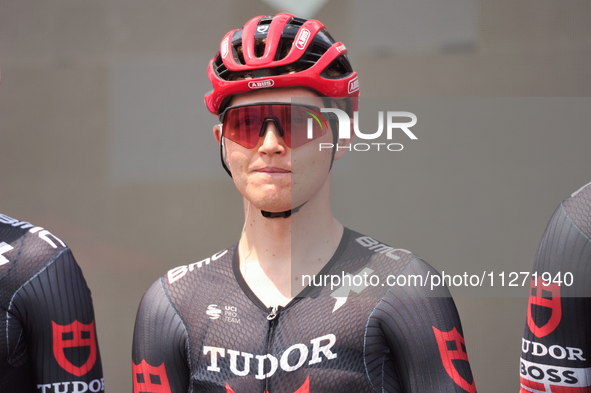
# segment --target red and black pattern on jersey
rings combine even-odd
[[[526,324],[522,341],[522,348],[520,365],[521,393],[537,392],[570,393],[591,393],[591,285],[591,187],[590,183],[562,202],[553,215],[547,227],[537,252],[533,270],[539,278],[545,272],[550,273],[551,281],[545,281],[540,278],[531,282]],[[571,273],[574,282],[570,283],[569,277],[566,273]]]
[[[94,314],[91,296],[81,271],[71,252],[61,240],[45,229],[0,214],[0,390],[8,392],[39,392],[44,393],[65,392],[104,392],[102,369],[94,322]]]
[[[262,392],[476,392],[465,347],[460,321],[455,305],[445,287],[435,294],[422,287],[389,288],[380,286],[357,287],[351,290],[309,286],[285,307],[279,307],[276,313],[263,305],[246,284],[240,272],[237,249],[235,245],[202,261],[173,269],[150,287],[140,305],[135,327],[132,359],[134,370],[134,393],[142,392],[148,377],[145,370],[153,369],[152,392],[233,392],[237,393]],[[385,280],[387,274],[438,274],[430,266],[409,252],[385,246],[368,247],[379,243],[346,228],[340,246],[320,274],[372,272]]]

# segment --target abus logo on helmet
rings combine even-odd
[[[309,30],[304,28],[299,31],[298,37],[296,40],[296,44],[295,44],[298,49],[302,50],[304,49],[311,34]]]
[[[209,305],[207,310],[206,313],[209,317],[211,319],[216,320],[214,319],[219,319],[222,313],[222,311],[217,305],[213,304],[212,304],[210,305]]]
[[[348,89],[348,93],[350,94],[358,90],[359,90],[359,82],[358,77],[357,77],[350,81],[349,82]]]
[[[274,81],[271,79],[266,79],[268,80],[258,81],[252,81],[248,83],[248,87],[251,89],[255,89],[272,87],[274,85]]]
[[[229,37],[227,37],[222,41],[221,48],[221,54],[223,58],[225,58],[229,52],[229,47],[228,49],[229,43]]]

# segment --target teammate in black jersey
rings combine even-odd
[[[254,17],[242,29],[229,32],[222,40],[219,51],[210,64],[207,74],[215,89],[204,97],[209,110],[220,117],[220,125],[214,126],[214,134],[220,145],[222,162],[244,199],[245,226],[239,242],[203,260],[174,268],[152,285],[142,300],[136,321],[132,357],[134,392],[288,392],[476,392],[457,311],[446,287],[434,292],[421,285],[383,286],[354,280],[331,287],[322,277],[368,278],[384,283],[391,276],[413,277],[421,282],[438,272],[407,250],[394,248],[343,227],[330,212],[330,169],[347,149],[319,149],[319,143],[347,145],[351,140],[338,138],[334,120],[321,110],[330,107],[348,112],[355,110],[359,87],[357,74],[351,68],[344,44],[334,41],[320,22],[281,14],[271,17]],[[292,105],[292,97],[306,100],[304,104]]]
[[[526,325],[523,338],[520,366],[521,386],[521,393],[539,392],[568,393],[591,393],[591,289],[589,285],[591,276],[591,182],[561,203],[550,220],[536,255],[531,283]]]
[[[81,271],[69,249],[61,240],[43,228],[0,214],[0,392],[70,393],[105,392],[100,355],[97,341],[91,295]]]

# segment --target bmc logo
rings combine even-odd
[[[268,80],[258,81],[252,81],[248,83],[248,87],[251,89],[268,88],[273,86],[275,82],[271,79],[266,79]]]
[[[193,263],[189,265],[185,265],[174,268],[168,271],[167,275],[169,283],[173,283],[183,277],[189,272],[193,272],[196,268],[200,268],[211,263],[211,261],[215,261],[227,253],[228,250],[224,250],[214,254],[211,258],[207,258],[201,261]]]
[[[309,38],[311,34],[309,30],[304,28],[299,31],[298,37],[296,40],[295,46],[299,49],[302,50],[305,48]]]
[[[27,222],[21,221],[7,216],[3,214],[0,214],[0,223],[6,224],[16,228],[29,229],[29,232],[32,233],[37,234],[41,240],[45,241],[48,244],[53,248],[57,248],[58,247],[55,242],[48,237],[50,236],[63,247],[67,246],[58,238],[52,234],[48,231],[40,227],[35,226]],[[4,250],[5,252],[9,250]]]

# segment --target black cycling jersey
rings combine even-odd
[[[406,250],[392,248],[346,228],[336,253],[309,286],[286,306],[275,309],[265,307],[246,284],[240,271],[236,244],[202,261],[172,269],[149,288],[140,304],[135,327],[132,358],[134,392],[233,392],[237,393],[258,392],[476,392],[457,310],[446,288],[440,288],[434,293],[421,285],[382,286],[388,275],[412,277],[419,281],[438,272]],[[330,274],[353,277],[353,281],[337,287],[320,286],[320,278]],[[371,280],[361,281],[364,274]]]
[[[571,393],[591,393],[591,300],[590,296],[591,269],[591,182],[562,202],[553,215],[544,234],[536,256],[531,284],[526,324],[523,339],[520,365],[521,393],[538,392]]]
[[[73,393],[104,392],[104,384],[99,349],[97,344],[91,295],[80,269],[71,252],[61,240],[43,228],[0,214],[0,391],[5,392]]]

